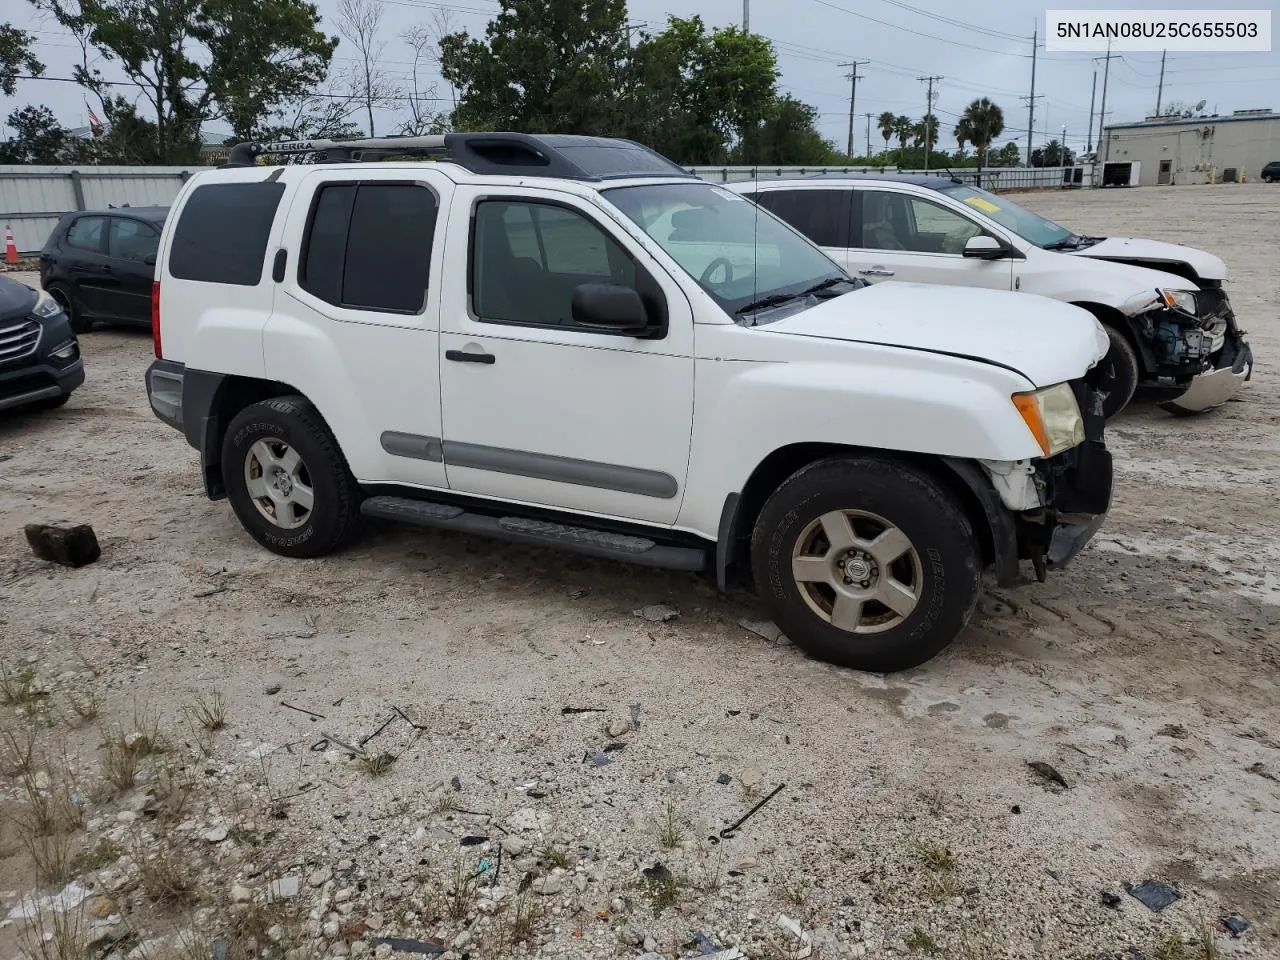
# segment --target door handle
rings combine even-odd
[[[445,354],[446,359],[452,361],[491,364],[495,363],[497,357],[486,352],[457,350],[447,350]]]
[[[875,267],[860,270],[859,273],[865,276],[872,276],[887,277],[894,276],[895,272],[882,267]]]

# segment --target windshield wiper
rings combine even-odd
[[[1083,238],[1074,234],[1070,234],[1069,236],[1058,241],[1045,245],[1043,249],[1048,250],[1073,249],[1078,247]]]
[[[800,292],[771,294],[750,302],[734,311],[736,315],[743,315],[817,294],[841,283],[855,283],[849,277],[835,276],[823,280]]]

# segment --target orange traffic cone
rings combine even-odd
[[[10,224],[6,224],[5,239],[5,262],[10,265],[16,265],[19,261],[18,253]]]

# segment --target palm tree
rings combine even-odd
[[[894,119],[893,132],[898,137],[900,146],[898,160],[898,166],[901,168],[908,140],[912,135],[915,124],[908,116],[900,115]]]
[[[1001,108],[986,97],[976,99],[969,104],[955,129],[957,139],[973,143],[978,156],[978,185],[981,186],[981,178],[982,168],[991,142],[1003,132],[1004,126],[1003,114]]]
[[[878,129],[886,145],[885,149],[887,153],[889,141],[894,136],[896,117],[891,112],[887,111],[881,114],[878,119]]]

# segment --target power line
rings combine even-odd
[[[838,5],[827,0],[811,0],[813,2],[837,11],[914,35],[986,53],[990,55],[1009,56],[1022,58],[1028,55],[1002,52],[927,33],[873,17]]]
[[[1024,41],[1025,37],[976,25],[925,10],[897,0],[882,0],[891,5],[946,24],[984,34],[997,38]]]

